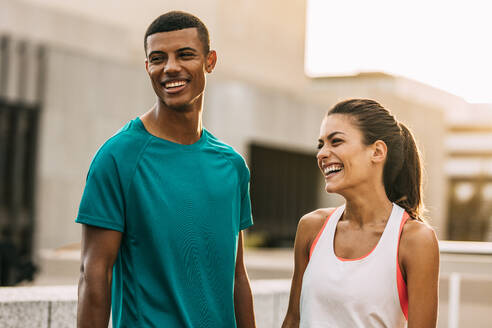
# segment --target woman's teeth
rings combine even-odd
[[[341,171],[343,168],[343,166],[338,164],[333,164],[335,165],[332,165],[325,167],[324,172],[325,175],[329,175],[328,174]]]

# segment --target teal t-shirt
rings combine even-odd
[[[252,225],[249,191],[249,171],[243,158],[229,146],[221,142],[203,128],[202,137],[193,145],[182,145],[158,138],[148,133],[138,117],[127,124],[101,147],[91,163],[76,222],[122,232],[123,236],[117,259],[113,269],[112,294],[112,318],[114,327],[156,327],[177,328],[188,327],[227,328],[236,327],[233,298],[234,278],[237,244],[239,231]]]

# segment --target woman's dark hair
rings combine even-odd
[[[334,114],[344,114],[353,116],[356,120],[357,124],[363,135],[365,144],[369,145],[380,139],[387,145],[387,156],[383,171],[383,182],[388,199],[404,208],[411,217],[419,220],[423,220],[422,214],[423,210],[422,193],[422,169],[419,152],[413,134],[404,124],[398,122],[391,113],[376,101],[368,99],[351,99],[340,102],[327,112],[327,116]]]

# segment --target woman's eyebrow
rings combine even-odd
[[[329,140],[333,138],[335,135],[340,134],[344,134],[343,132],[339,131],[335,131],[328,135],[327,139]]]

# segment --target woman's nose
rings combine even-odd
[[[328,157],[329,153],[328,147],[324,146],[318,150],[317,157],[317,159],[320,160],[324,158]]]

